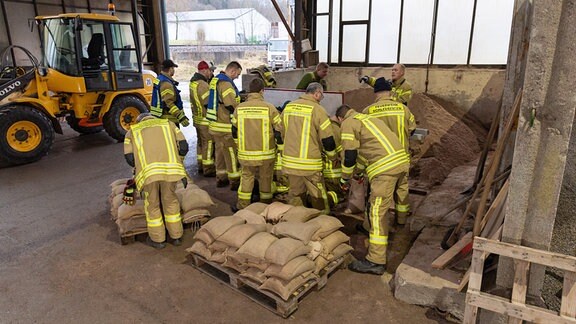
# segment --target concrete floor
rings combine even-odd
[[[188,264],[185,249],[192,244],[192,233],[186,230],[183,247],[169,246],[160,252],[139,242],[124,246],[120,245],[116,225],[110,220],[107,199],[110,190],[108,184],[117,178],[130,176],[130,169],[124,161],[121,144],[116,143],[104,133],[80,136],[66,127],[64,136],[58,136],[50,154],[37,163],[0,170],[0,323],[131,323],[197,322],[202,323],[281,322],[281,318],[197,271]],[[325,323],[332,322],[431,323],[439,322],[433,311],[396,301],[378,276],[356,274],[346,270],[340,270],[333,275],[324,289],[307,296],[289,321]],[[220,203],[212,212],[227,211],[227,205]],[[196,182],[202,187],[213,185],[209,181],[202,179]],[[192,151],[187,160],[192,163],[195,159]],[[189,139],[194,136],[193,130],[186,132]]]

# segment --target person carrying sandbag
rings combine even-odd
[[[165,119],[156,118],[147,113],[138,116],[137,123],[132,125],[125,137],[124,144],[124,153],[126,161],[130,166],[135,167],[135,181],[137,190],[142,191],[145,202],[145,211],[149,236],[147,240],[147,244],[157,249],[165,248],[165,233],[167,229],[174,245],[181,245],[181,239],[183,232],[180,210],[180,205],[175,191],[177,182],[182,180],[185,187],[187,183],[187,174],[181,161],[188,151],[188,145],[184,136],[175,124]],[[162,200],[162,211],[159,205]],[[166,223],[166,230],[164,224],[164,219]]]

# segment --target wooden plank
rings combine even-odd
[[[463,277],[460,283],[458,288],[458,292],[463,292],[465,287],[467,286],[469,279],[471,268],[469,268]],[[503,226],[501,224],[497,231],[490,236],[490,239],[496,240],[500,240]],[[484,256],[482,257],[487,258],[489,255],[489,253],[483,252]]]
[[[485,189],[483,190],[475,217],[475,221],[473,230],[474,236],[478,236],[481,232],[481,222],[484,216],[486,206],[486,202],[492,186],[496,173],[498,169],[503,152],[508,143],[508,137],[509,137],[518,115],[520,109],[522,94],[521,90],[517,95],[505,126],[502,135],[498,140],[496,149],[490,164],[488,172],[484,178],[483,182]]]
[[[560,312],[561,316],[564,316],[572,318],[576,317],[576,272],[564,272],[564,280],[562,294],[562,300]]]
[[[513,304],[524,305],[526,301],[526,296],[528,285],[528,276],[530,265],[530,263],[522,260],[514,259],[515,273],[511,300]],[[510,315],[508,323],[511,324],[522,324],[523,320],[519,318],[511,316]]]
[[[553,267],[572,272],[576,272],[576,257],[545,251],[538,250],[533,248],[525,247],[507,243],[500,242],[479,237],[476,237],[474,241],[474,249],[504,256]]]
[[[472,242],[473,238],[472,237],[472,232],[469,232],[460,240],[432,262],[432,267],[436,269],[444,269],[447,264],[462,251],[462,249]]]
[[[474,291],[478,292],[481,290],[481,286],[483,273],[484,262],[487,255],[486,253],[482,253],[482,251],[474,250],[472,258],[472,261],[470,269],[471,270],[469,278],[468,292]]]
[[[463,324],[476,324],[477,315],[478,311],[478,307],[473,305],[470,301],[469,303],[469,298],[471,298],[472,294],[467,294],[466,299],[465,313],[464,315]]]
[[[576,319],[561,317],[556,313],[543,308],[536,307],[528,305],[513,304],[506,299],[499,297],[483,293],[469,291],[467,297],[467,305],[470,304],[471,306],[478,307],[502,314],[519,318],[526,321],[530,321],[536,323],[572,324],[576,323]]]
[[[481,226],[481,230],[484,230],[488,222],[492,221],[493,224],[495,218],[500,215],[505,202],[508,195],[509,187],[509,178],[504,183],[502,187],[486,213],[485,217],[482,219]],[[487,236],[481,235],[485,237]]]

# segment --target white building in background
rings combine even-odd
[[[237,9],[213,10],[198,11],[178,12],[167,13],[169,38],[171,43],[196,43],[201,42],[207,44],[220,44],[224,43],[233,44],[256,43],[265,43],[270,38],[271,28],[271,22],[265,17],[253,8],[241,8]]]

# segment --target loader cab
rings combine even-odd
[[[42,31],[43,53],[43,64],[48,67],[62,74],[72,77],[67,80],[69,89],[80,89],[74,83],[83,83],[81,88],[85,88],[86,92],[103,91],[113,91],[143,88],[143,84],[140,55],[135,42],[134,32],[130,23],[122,23],[114,16],[91,14],[65,14],[51,17],[36,17]]]

